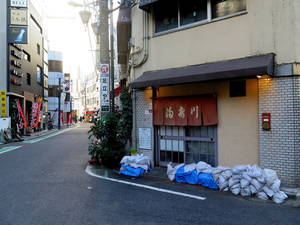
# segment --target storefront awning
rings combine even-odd
[[[139,7],[144,10],[148,11],[150,6],[154,3],[160,1],[158,0],[140,0]]]
[[[146,72],[141,76],[131,83],[131,87],[135,89],[139,89],[147,87],[155,87],[173,85],[184,84],[198,82],[218,80],[241,78],[249,78],[254,77],[258,75],[273,75],[274,61],[274,54],[266,54],[268,55],[263,55],[243,58],[224,61],[213,63],[204,64],[170,69],[154,71],[150,71]]]

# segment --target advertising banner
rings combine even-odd
[[[8,28],[8,41],[9,43],[22,44],[27,44],[28,42],[28,27],[20,26],[12,26]]]

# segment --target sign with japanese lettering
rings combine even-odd
[[[18,25],[27,26],[28,24],[28,22],[27,9],[10,9],[10,25]]]
[[[182,126],[203,126],[216,125],[218,122],[217,110],[217,106],[216,99],[212,97],[192,97],[188,98],[178,98],[158,99],[153,101],[153,121],[154,125]]]
[[[151,143],[152,137],[151,139],[152,135],[151,128],[139,128],[139,148],[143,149],[147,149],[150,150],[151,148]]]
[[[27,0],[11,0],[9,1],[10,3],[9,7],[10,5],[10,7],[23,8],[27,8]]]
[[[110,103],[109,88],[110,87],[109,84],[110,84],[109,79],[109,65],[107,64],[101,64],[100,69],[100,106],[101,112],[108,112],[109,110]]]
[[[7,108],[6,95],[6,91],[4,90],[0,90],[0,100],[1,108],[0,106],[1,111],[0,113],[1,117],[6,117],[7,115]]]

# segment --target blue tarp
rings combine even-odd
[[[145,171],[145,170],[141,168],[134,168],[128,165],[127,166],[125,165],[121,165],[121,167],[120,174],[121,174],[134,177],[138,177],[146,172]]]
[[[218,186],[213,177],[212,174],[204,173],[200,173],[198,174],[196,170],[191,171],[189,172],[185,172],[184,169],[185,166],[183,166],[179,168],[176,173],[175,176],[176,181],[180,183],[197,184],[213,189],[218,189]]]

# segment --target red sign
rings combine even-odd
[[[203,126],[215,125],[218,123],[217,110],[217,103],[215,98],[211,97],[193,97],[187,98],[181,97],[183,98],[174,98],[158,99],[153,101],[153,121],[154,125],[187,126]]]

